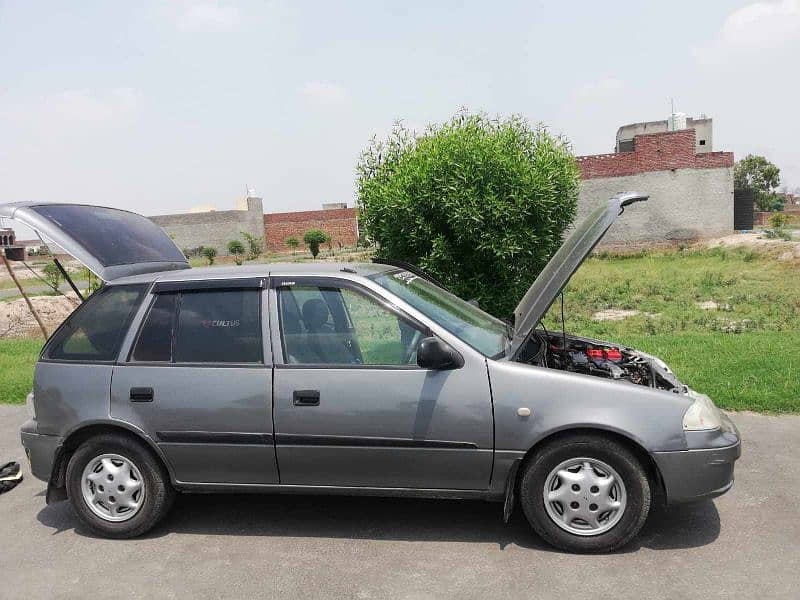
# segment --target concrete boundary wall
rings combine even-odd
[[[263,217],[263,207],[261,198],[247,198],[247,210],[212,211],[208,212],[175,214],[149,217],[151,221],[163,228],[181,250],[194,249],[200,246],[213,247],[217,250],[218,256],[228,255],[227,244],[232,240],[237,239],[243,242],[242,231],[258,237],[264,236]]]
[[[580,222],[601,202],[621,191],[633,190],[651,194],[647,202],[635,204],[627,208],[625,215],[614,224],[604,238],[600,246],[618,248],[634,246],[671,244],[727,235],[733,232],[733,167],[716,168],[684,169],[641,173],[629,176],[584,179],[581,183],[576,223]]]

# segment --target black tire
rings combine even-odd
[[[520,500],[525,516],[537,534],[553,546],[571,552],[587,553],[598,552],[611,552],[629,543],[642,527],[647,517],[651,502],[651,487],[644,467],[634,454],[623,445],[611,439],[597,435],[577,434],[566,438],[562,438],[536,452],[523,467],[519,491]],[[598,459],[614,469],[622,479],[626,492],[626,504],[622,517],[612,528],[600,534],[587,536],[575,534],[563,529],[548,515],[543,496],[544,487],[550,472],[564,461],[581,457]]]
[[[115,434],[102,434],[89,439],[79,446],[70,459],[66,473],[66,484],[68,496],[75,511],[82,522],[92,531],[101,536],[111,538],[130,538],[144,534],[166,516],[173,502],[175,494],[167,470],[159,459],[145,446],[131,437]],[[83,472],[89,462],[104,454],[114,454],[122,456],[133,463],[142,475],[145,493],[143,503],[137,513],[128,520],[119,522],[106,521],[91,510],[84,499],[81,489],[81,480]]]

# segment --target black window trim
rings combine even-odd
[[[280,352],[273,354],[274,369],[317,369],[340,370],[346,369],[367,370],[409,370],[424,371],[428,370],[413,364],[404,365],[378,364],[339,364],[317,363],[289,363],[286,357],[281,318],[281,302],[279,288],[288,287],[287,283],[298,286],[328,288],[346,288],[363,295],[375,301],[383,308],[422,332],[424,337],[435,336],[430,327],[409,315],[390,301],[373,290],[355,281],[336,277],[314,276],[272,276],[269,287],[275,292],[276,305],[275,310],[277,318],[275,334],[280,345]]]
[[[272,368],[272,364],[267,364],[265,357],[264,344],[264,290],[267,286],[265,277],[255,278],[200,280],[173,282],[158,282],[152,286],[149,296],[147,309],[138,325],[137,331],[128,351],[126,358],[118,363],[127,366],[167,367],[214,368]],[[148,318],[158,296],[162,294],[179,294],[210,291],[235,291],[239,290],[259,290],[258,299],[258,328],[261,339],[260,350],[260,360],[256,362],[176,362],[174,355],[175,343],[177,338],[181,301],[176,302],[175,326],[172,333],[171,344],[171,361],[137,361],[132,357]],[[205,285],[208,281],[212,285]],[[167,284],[177,284],[172,286]]]

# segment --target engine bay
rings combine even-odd
[[[574,336],[537,330],[531,337],[526,348],[520,355],[521,361],[539,366],[610,379],[624,383],[639,385],[679,393],[685,388],[677,379],[672,371],[662,361],[633,349],[607,342]]]

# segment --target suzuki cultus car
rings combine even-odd
[[[193,269],[166,233],[142,216],[114,209],[68,204],[19,203],[0,206],[0,215],[25,223],[75,257],[107,283],[72,314],[45,344],[36,368],[31,403],[34,417],[22,426],[21,436],[34,476],[48,482],[47,502],[69,499],[84,525],[103,536],[121,538],[144,534],[167,514],[176,492],[242,492],[369,495],[483,499],[503,503],[506,520],[517,503],[535,531],[554,546],[572,551],[610,551],[632,540],[643,524],[655,496],[674,504],[717,496],[730,489],[741,443],[736,428],[708,397],[687,387],[660,359],[615,343],[546,332],[536,326],[570,277],[627,205],[646,197],[628,192],[604,202],[568,238],[517,305],[513,328],[439,287],[418,270],[382,264],[303,263]]]

